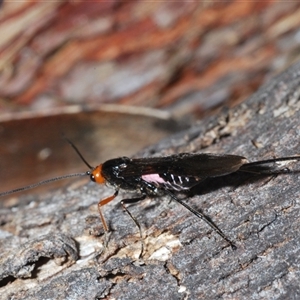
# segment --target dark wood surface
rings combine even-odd
[[[99,199],[110,195],[114,192],[108,187],[100,187],[83,179],[71,181],[62,188],[39,194],[33,191],[28,195],[16,194],[5,200],[0,213],[0,257],[1,299],[188,299],[298,299],[300,294],[299,281],[300,251],[299,226],[300,202],[299,174],[295,173],[266,179],[254,176],[243,177],[237,174],[202,185],[185,201],[211,218],[228,237],[236,242],[237,250],[233,250],[203,222],[197,219],[187,210],[165,197],[143,201],[128,208],[142,226],[145,248],[142,259],[138,259],[140,244],[138,230],[130,218],[124,213],[118,200],[104,207],[104,214],[112,230],[107,250],[103,251],[103,228],[98,218],[96,204]],[[178,133],[143,151],[138,155],[168,154],[182,152],[198,152],[227,153],[245,156],[251,161],[300,154],[299,123],[300,63],[271,81],[240,106],[203,120],[186,131]],[[300,170],[300,163],[292,162],[287,165],[292,170]],[[129,195],[122,192],[118,199]]]

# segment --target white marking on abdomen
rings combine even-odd
[[[161,175],[156,173],[154,174],[150,174],[142,175],[141,178],[145,181],[149,183],[155,184],[162,185],[169,189],[172,189],[177,191],[186,190],[190,189],[190,185],[185,186],[185,184],[190,182],[190,178],[189,177],[185,177],[179,176],[172,174],[165,174]],[[163,175],[166,178],[162,178]]]

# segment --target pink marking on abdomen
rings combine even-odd
[[[141,176],[143,180],[144,180],[151,183],[152,182],[161,183],[165,183],[164,179],[159,176],[159,174],[145,174],[147,175],[143,175]]]

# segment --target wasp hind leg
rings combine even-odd
[[[230,245],[233,250],[236,250],[237,247],[236,246],[221,230],[218,226],[213,223],[208,217],[201,212],[196,210],[178,198],[172,193],[170,191],[166,190],[166,193],[174,200],[183,206],[200,219],[204,221],[218,234]]]

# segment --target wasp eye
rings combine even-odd
[[[91,181],[95,182],[95,177],[92,173],[90,176]]]

